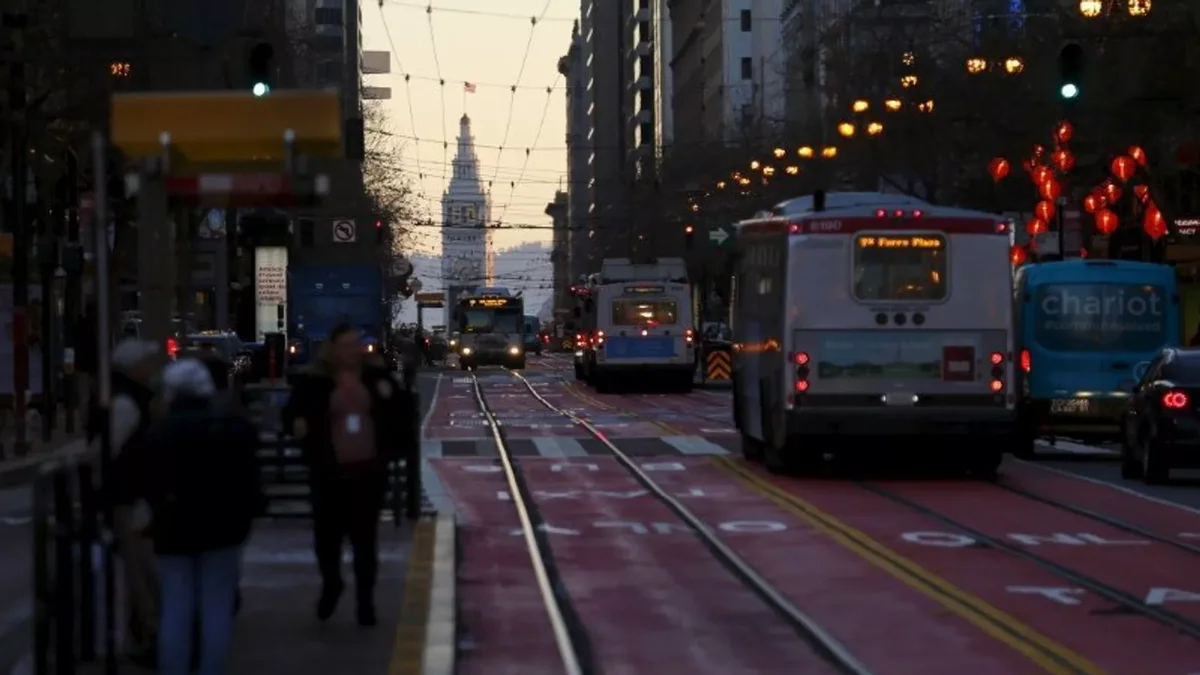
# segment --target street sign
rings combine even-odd
[[[356,224],[354,220],[350,219],[339,219],[333,221],[332,230],[332,238],[334,243],[352,243],[356,241]]]
[[[444,294],[440,292],[427,292],[425,293],[416,293],[417,305],[424,308],[436,308],[444,306]]]
[[[337,91],[274,91],[270,96],[256,97],[249,91],[136,93],[113,95],[111,107],[111,141],[129,160],[161,156],[163,134],[169,137],[170,149],[188,163],[283,162],[286,156],[284,137],[288,131],[294,135],[293,148],[296,154],[324,158],[340,158],[343,154],[341,101]]]
[[[709,241],[717,246],[723,246],[733,239],[735,232],[735,225],[722,225],[710,229],[709,234]]]

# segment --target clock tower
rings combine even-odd
[[[452,332],[451,319],[458,298],[475,288],[492,284],[494,272],[492,252],[491,230],[486,228],[491,221],[490,197],[484,188],[480,177],[479,162],[471,132],[469,117],[464,114],[461,119],[456,153],[453,162],[453,175],[442,198],[442,250],[441,273],[443,285],[446,290],[446,324]]]

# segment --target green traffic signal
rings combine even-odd
[[[252,91],[253,95],[257,97],[262,97],[270,92],[270,86],[263,82],[258,82],[253,85]]]
[[[1060,92],[1063,99],[1073,99],[1077,98],[1079,94],[1079,90],[1078,86],[1072,83],[1066,83],[1062,85]]]

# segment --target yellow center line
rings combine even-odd
[[[954,585],[867,535],[804,500],[773,484],[730,458],[714,458],[712,462],[754,492],[766,498],[794,517],[826,535],[865,560],[970,622],[987,634],[1014,649],[1052,675],[1107,675],[1105,671],[1082,655],[1055,641],[984,600]]]
[[[435,540],[435,523],[430,520],[421,520],[415,525],[410,546],[410,556],[405,576],[403,596],[387,675],[420,675],[422,670],[433,577],[433,560]]]

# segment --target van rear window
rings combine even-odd
[[[1150,352],[1164,346],[1167,335],[1166,315],[1168,309],[1165,291],[1159,286],[1135,284],[1049,284],[1038,289],[1033,316],[1034,338],[1044,348],[1056,351],[1076,351]]]
[[[946,237],[937,234],[892,236],[876,233],[859,235],[855,238],[853,291],[854,297],[861,301],[942,301],[948,294]]]

